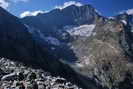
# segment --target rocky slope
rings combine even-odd
[[[18,62],[15,62],[5,58],[0,58],[0,89],[82,89],[73,84],[69,82],[65,79],[58,76],[56,77],[52,76],[50,73],[46,72],[41,69],[35,69],[31,67],[25,66],[26,65]]]

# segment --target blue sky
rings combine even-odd
[[[7,7],[5,7],[8,11],[17,16],[18,16],[22,13],[26,11],[33,11],[42,10],[47,11],[51,10],[56,6],[62,5],[66,2],[68,2],[71,0],[0,0],[0,3],[2,3],[1,1],[8,3]],[[78,2],[85,4],[90,4],[94,7],[105,16],[110,16],[115,15],[119,12],[124,10],[131,9],[133,8],[133,0],[72,0]]]

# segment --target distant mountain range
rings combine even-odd
[[[0,51],[0,56],[11,59],[15,61],[23,62],[29,66],[38,67],[50,72],[55,76],[59,75],[80,86],[84,89],[133,89],[133,71],[132,73],[133,66],[132,62],[133,58],[133,14],[123,13],[116,16],[110,17],[105,17],[101,15],[90,5],[86,5],[80,6],[72,5],[62,9],[55,9],[47,13],[41,13],[36,16],[29,16],[22,18],[18,18],[12,15],[8,12],[1,8],[0,9]]]

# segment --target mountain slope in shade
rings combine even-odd
[[[53,58],[47,52],[47,48],[44,47],[40,44],[35,41],[32,36],[28,31],[28,30],[25,26],[25,25],[20,22],[20,20],[6,11],[4,9],[0,8],[0,30],[0,56],[2,57],[6,57],[12,59],[17,59],[14,61],[18,61],[23,62],[26,64],[30,64],[38,66],[49,70],[50,66],[49,67],[45,67],[43,66],[48,66],[50,64],[49,61],[50,59],[52,63],[53,62],[58,64],[58,61],[52,60],[51,59]],[[50,70],[53,71],[55,70]]]

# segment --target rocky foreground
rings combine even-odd
[[[0,60],[0,79],[1,77],[0,84],[0,89],[82,89],[73,84],[67,81],[66,80],[66,79],[59,77],[55,77],[51,76],[51,74],[40,69],[36,69],[28,67],[25,66],[25,65],[15,62],[12,61],[8,59],[2,58]]]

